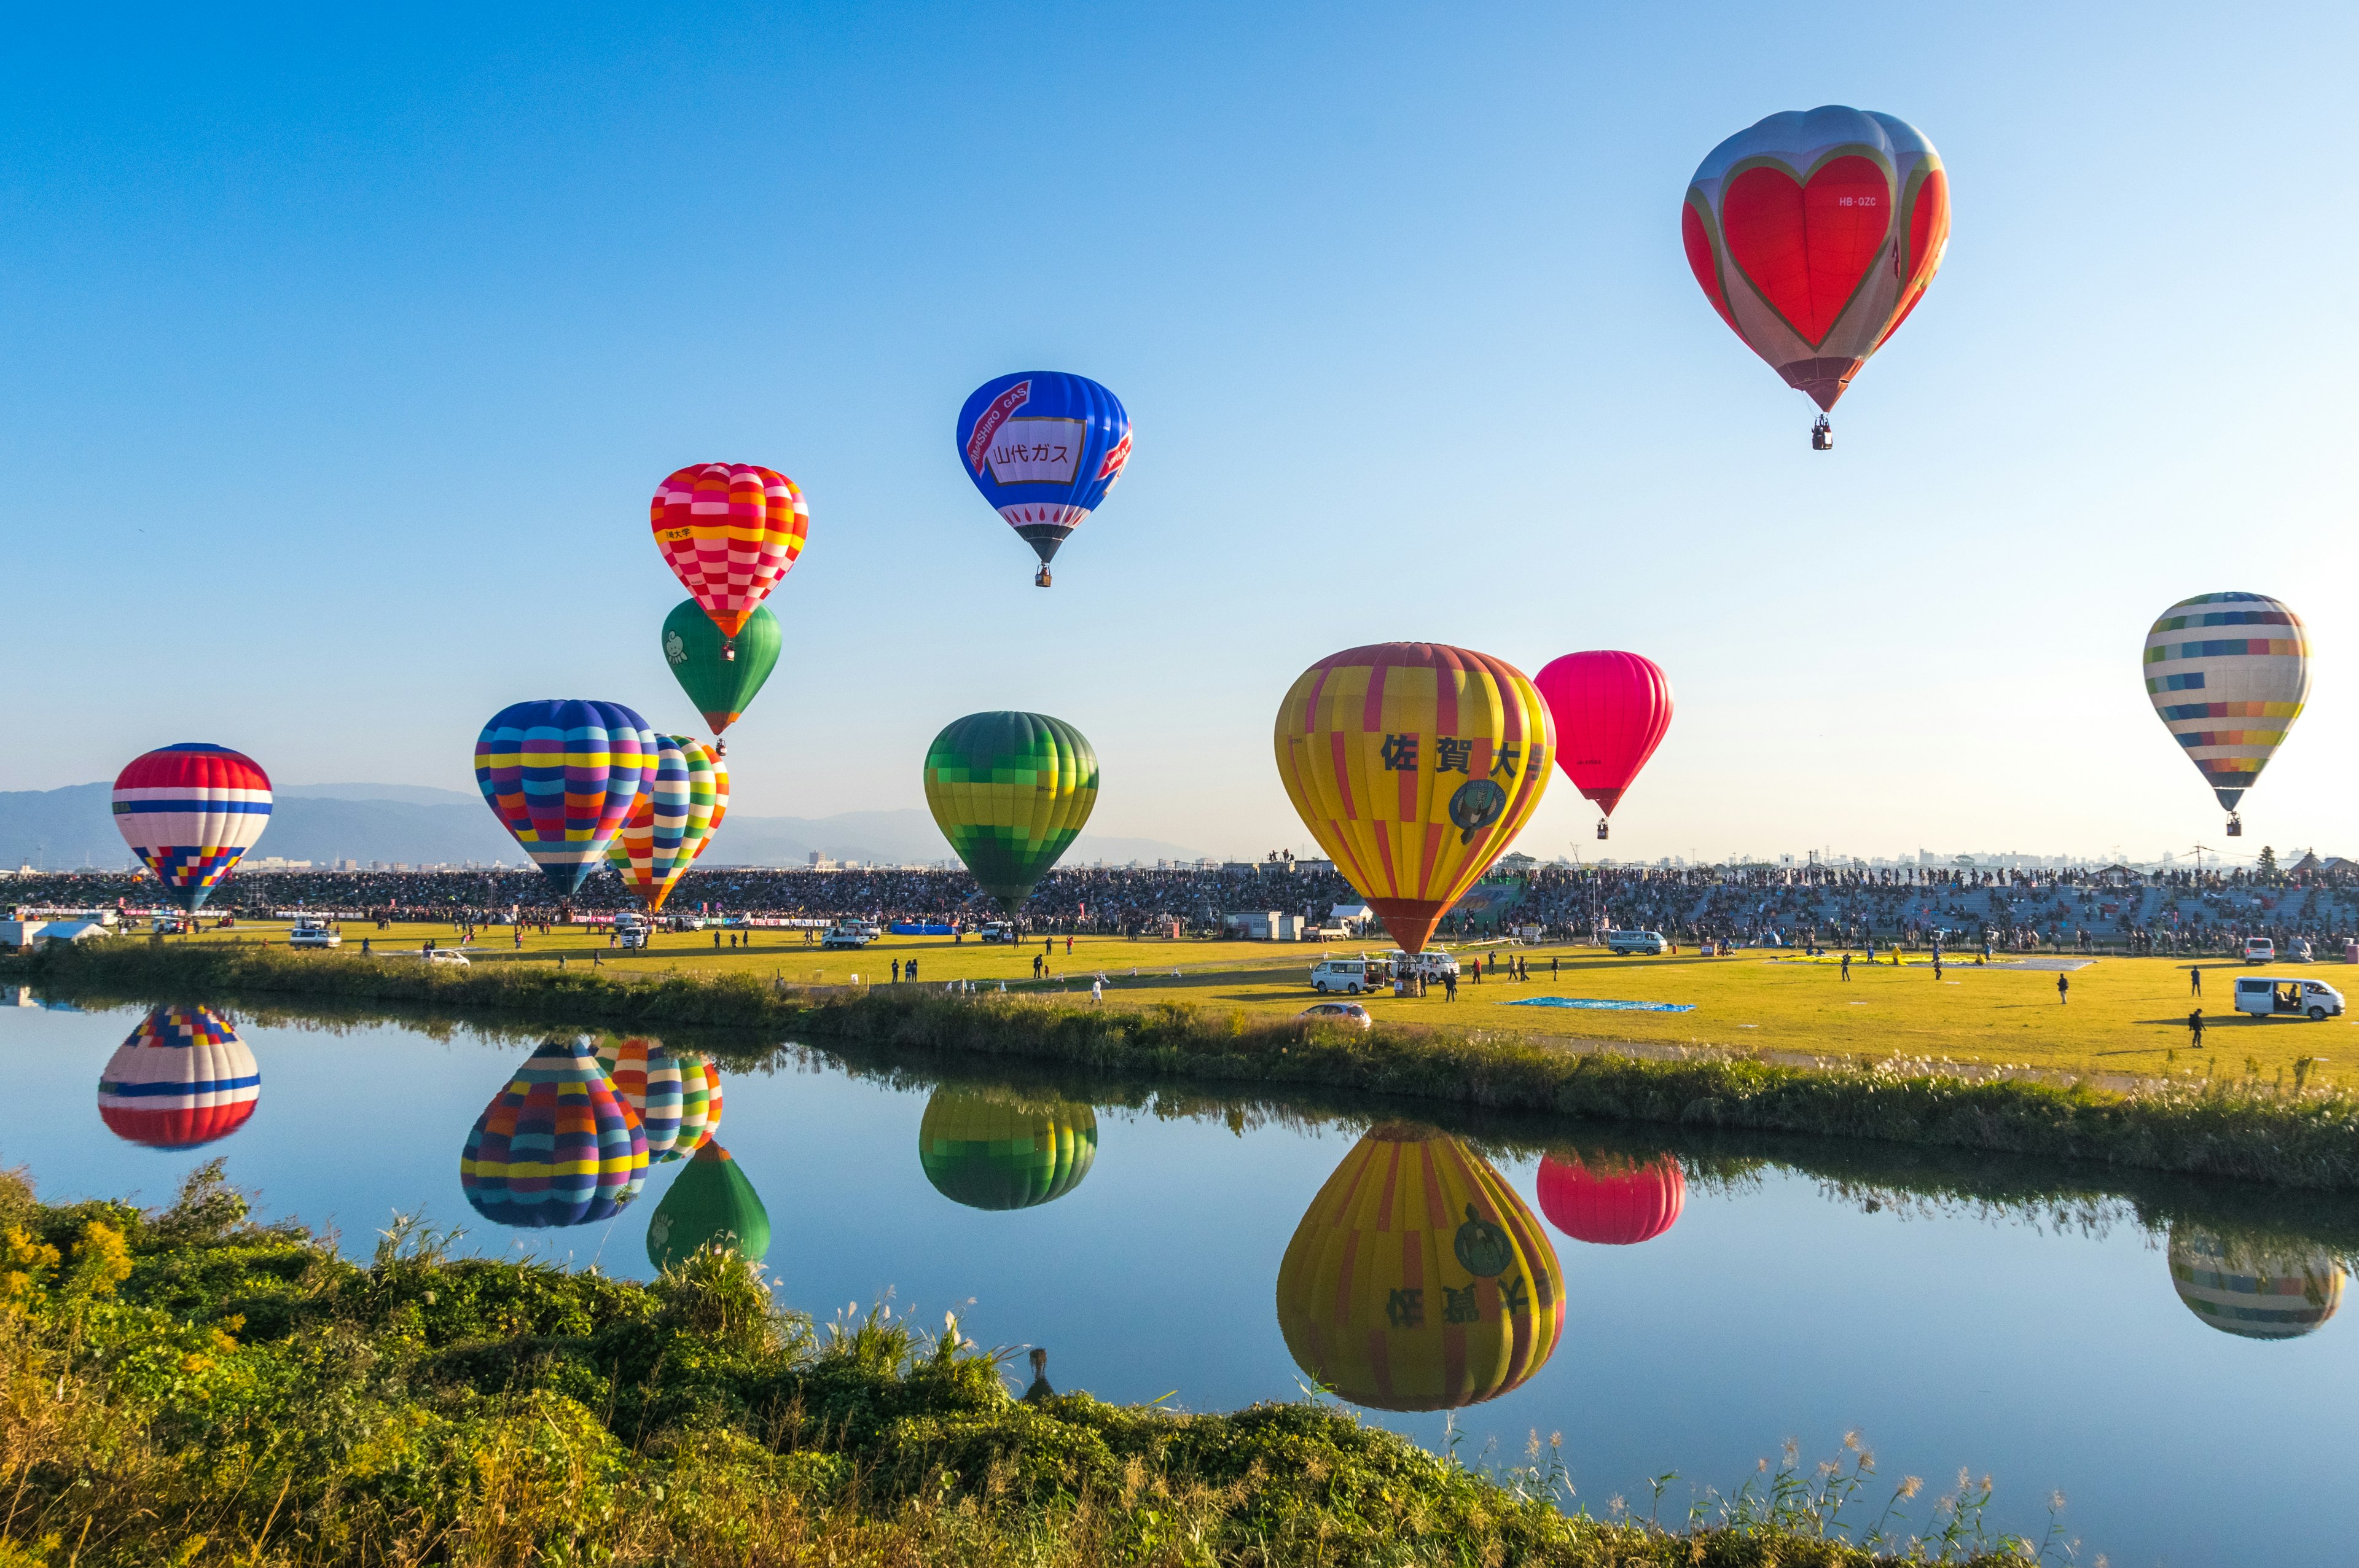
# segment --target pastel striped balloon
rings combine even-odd
[[[2168,1260],[2175,1290],[2184,1304],[2209,1326],[2245,1338],[2285,1339],[2310,1334],[2323,1325],[2338,1310],[2344,1282],[2344,1271],[2327,1250],[2230,1239],[2205,1230],[2174,1225],[2169,1240]]]
[[[638,1037],[605,1037],[597,1047],[598,1059],[619,1096],[639,1115],[651,1162],[668,1160],[680,1131],[683,1098],[683,1065],[659,1042]]]
[[[642,795],[632,815],[609,846],[608,858],[624,880],[625,887],[651,912],[659,911],[684,872],[703,851],[727,806],[727,772],[716,751],[691,736],[657,736],[657,768],[653,788]]]
[[[470,1130],[461,1160],[461,1184],[471,1206],[495,1224],[536,1229],[592,1223],[610,1217],[626,1205],[644,1178],[648,1161],[646,1136],[637,1118],[608,1081],[586,1036],[567,1042],[549,1041],[537,1049]]]
[[[190,1149],[230,1135],[248,1121],[258,1103],[259,1071],[251,1051],[225,1019],[207,1008],[172,1005],[154,1009],[109,1058],[98,1087],[98,1109],[109,1130],[131,1142],[164,1149]]]
[[[561,897],[571,897],[604,856],[609,843],[632,813],[657,768],[657,738],[644,718],[619,704],[577,699],[544,699],[514,704],[495,715],[479,736],[475,750],[475,778],[487,803]]]
[[[681,1058],[682,1098],[679,1130],[665,1160],[679,1160],[693,1153],[718,1134],[723,1108],[723,1095],[717,1069],[708,1060]]]
[[[223,746],[186,741],[142,754],[117,774],[111,801],[114,820],[125,839],[159,880],[167,897],[188,911],[195,911],[265,831],[274,803],[267,773],[249,757]]]
[[[726,638],[734,639],[763,600],[793,566],[804,546],[809,526],[809,506],[799,488],[785,475],[760,466],[715,462],[679,469],[661,482],[651,500],[651,524],[658,546],[676,576]]]
[[[2287,737],[2306,701],[2310,685],[2306,628],[2288,605],[2266,596],[2240,591],[2199,595],[2173,605],[2155,622],[2146,640],[2143,665],[2147,693],[2158,715],[2212,786],[2221,806],[2232,811]]]

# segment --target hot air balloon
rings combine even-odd
[[[541,1044],[471,1128],[461,1160],[461,1184],[471,1206],[491,1221],[514,1227],[538,1228],[593,1223],[612,1217],[627,1203],[647,1168],[647,1140],[640,1122],[603,1073],[588,1037]]]
[[[719,1143],[708,1142],[698,1150],[677,1177],[651,1217],[646,1246],[650,1262],[659,1271],[674,1268],[704,1246],[732,1249],[751,1262],[764,1259],[771,1240],[770,1223],[764,1205],[736,1161]]]
[[[2147,689],[2155,709],[2229,811],[2226,834],[2241,836],[2237,803],[2280,746],[2304,707],[2310,685],[2306,628],[2284,602],[2256,593],[2223,592],[2195,596],[2168,608],[2147,633],[2143,658]]]
[[[969,715],[948,725],[929,745],[924,770],[925,796],[937,824],[980,885],[1012,916],[1082,829],[1093,807],[1099,786],[1099,767],[1093,747],[1076,729],[1062,720],[1035,713],[999,711]]]
[[[270,783],[261,767],[241,752],[211,743],[182,742],[142,754],[118,773],[111,798],[115,823],[127,843],[156,875],[167,898],[192,914],[262,835],[273,808]]]
[[[1541,1211],[1559,1230],[1576,1240],[1603,1245],[1632,1245],[1650,1240],[1670,1229],[1682,1211],[1685,1191],[1683,1173],[1676,1157],[1667,1153],[1638,1162],[1610,1155],[1587,1157],[1567,1151],[1544,1155],[1537,1172],[1537,1194]]]
[[[664,1160],[683,1159],[715,1138],[723,1118],[724,1098],[721,1080],[715,1065],[701,1057],[677,1053],[681,1077],[681,1098],[679,1130]]]
[[[575,699],[547,699],[514,704],[492,717],[475,744],[475,775],[485,800],[561,898],[571,898],[604,855],[608,842],[628,818],[656,770],[655,734],[641,716],[619,704]]]
[[[1920,131],[1890,115],[1832,105],[1773,114],[1718,145],[1697,168],[1682,206],[1682,238],[1689,265],[1713,308],[1745,343],[1821,409],[1811,434],[1814,449],[1832,448],[1830,412],[1858,371],[1914,308],[1941,264],[1950,235],[1949,193],[1940,157]]]
[[[1580,792],[1602,808],[1596,837],[1606,839],[1611,812],[1662,740],[1673,713],[1669,682],[1658,665],[1638,654],[1611,651],[1590,651],[1563,655],[1542,668],[1532,682],[1548,703],[1557,741],[1557,760]]]
[[[919,1157],[927,1180],[946,1197],[968,1206],[986,1210],[1021,1209],[1049,1203],[1073,1190],[1092,1169],[1097,1142],[1097,1125],[1092,1106],[1060,1100],[1034,1101],[943,1087],[933,1092],[921,1117]]]
[[[98,1106],[103,1121],[116,1135],[137,1144],[173,1150],[193,1148],[225,1137],[245,1124],[258,1103],[259,1074],[255,1056],[226,1019],[203,1006],[154,1008],[111,1056],[99,1081]]]
[[[734,639],[725,638],[695,599],[679,604],[665,620],[662,634],[663,655],[677,680],[717,737],[738,720],[774,671],[782,645],[782,633],[776,617],[766,606],[756,606]]]
[[[1545,702],[1529,680],[1504,660],[1441,644],[1397,643],[1349,649],[1319,661],[1296,680],[1278,710],[1274,737],[1277,768],[1294,806],[1316,839],[1408,953],[1420,952],[1442,917],[1477,881],[1535,810],[1549,781],[1556,744]]]
[[[657,735],[653,785],[640,795],[630,816],[608,845],[607,857],[623,879],[625,887],[651,914],[659,911],[683,873],[706,847],[727,807],[727,772],[715,749],[691,737]]]
[[[1120,402],[1106,387],[1086,378],[1063,373],[1032,372],[998,376],[970,394],[958,416],[956,438],[963,467],[982,495],[1036,552],[1041,563],[1034,582],[1044,589],[1052,583],[1049,564],[1071,531],[1097,507],[1123,472],[1131,453],[1131,421]]]
[[[2343,1270],[2324,1249],[2233,1241],[2201,1228],[2174,1225],[2167,1254],[2174,1288],[2184,1304],[2208,1325],[2225,1333],[2254,1339],[2288,1339],[2310,1334],[2337,1312],[2344,1281]]]
[[[1386,1122],[1369,1130],[1321,1187],[1286,1249],[1277,1282],[1277,1316],[1288,1350],[1303,1371],[1351,1403],[1397,1411],[1453,1409],[1498,1397],[1527,1382],[1552,1356],[1563,1326],[1563,1277],[1543,1229],[1504,1179],[1484,1160],[1430,1127]]]
[[[671,569],[724,638],[721,657],[724,663],[735,660],[734,642],[759,603],[791,568],[805,545],[809,523],[809,508],[800,490],[784,475],[758,466],[714,462],[678,470],[659,485],[651,502],[651,522],[656,542]]]
[[[679,1157],[673,1152],[682,1127],[684,1067],[659,1042],[638,1037],[609,1037],[601,1038],[596,1055],[613,1087],[640,1119],[651,1163]],[[708,1064],[688,1064],[685,1072],[695,1072],[701,1087]]]

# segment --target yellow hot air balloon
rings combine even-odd
[[[1553,771],[1554,732],[1547,706],[1529,678],[1500,659],[1449,645],[1399,643],[1353,648],[1321,660],[1297,679],[1280,708],[1274,735],[1277,769],[1302,821],[1407,952],[1419,952],[1449,909],[1473,886],[1536,809]]]
[[[953,1089],[946,1086],[934,1091],[923,1112],[919,1132],[919,1162],[928,1179],[942,1195],[968,1206],[989,1210],[1022,1209],[1050,1202],[1071,1191],[1092,1169],[1098,1141],[1093,1107],[1062,1100],[1032,1101],[1016,1097]]]
[[[1305,1372],[1351,1403],[1397,1411],[1451,1409],[1495,1398],[1523,1384],[1549,1360],[1562,1331],[1564,1286],[1558,1258],[1536,1217],[1488,1162],[1431,1127],[1389,1122],[1371,1129],[1323,1184],[1287,1249],[1277,1282],[1277,1315],[1289,1352]]]

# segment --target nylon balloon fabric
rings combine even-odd
[[[1093,1107],[1073,1102],[1020,1103],[993,1096],[942,1087],[929,1097],[919,1128],[919,1159],[928,1180],[942,1195],[969,1207],[992,1211],[1028,1208],[1054,1201],[1075,1188],[1093,1168],[1099,1131]]]
[[[1078,836],[1093,810],[1099,788],[1099,764],[1092,745],[1072,725],[1040,713],[997,711],[968,715],[945,727],[929,746],[924,765],[924,789],[929,809],[948,841],[984,889],[1012,916]]]
[[[655,733],[638,714],[618,704],[578,699],[542,699],[514,704],[492,717],[475,746],[475,776],[487,803],[561,899],[572,896],[597,864],[652,781],[658,762]]]
[[[2235,1336],[2257,1339],[2288,1339],[2313,1333],[2337,1312],[2345,1282],[2344,1271],[2327,1249],[2293,1243],[2258,1243],[2225,1237],[2180,1222],[2171,1227],[2167,1257],[2174,1289],[2184,1304],[2209,1326]]]
[[[710,746],[691,736],[656,736],[656,776],[608,847],[607,857],[622,877],[625,888],[651,914],[659,911],[687,869],[702,853],[727,806],[726,767]]]
[[[963,470],[985,500],[1035,551],[1045,566],[1078,524],[1098,506],[1125,469],[1131,451],[1131,422],[1120,401],[1103,385],[1076,374],[1029,371],[995,377],[970,394],[957,418],[956,439]]]
[[[267,774],[252,759],[229,748],[204,742],[182,742],[144,753],[124,768],[115,779],[112,797],[113,818],[126,842],[158,880],[165,896],[186,911],[195,912],[262,835],[272,813],[273,796]]]
[[[752,1262],[766,1257],[772,1237],[766,1208],[735,1159],[720,1144],[709,1141],[696,1152],[677,1177],[651,1217],[646,1242],[649,1261],[659,1271],[674,1269],[701,1248],[732,1250]]]
[[[461,1184],[469,1203],[488,1220],[516,1228],[542,1228],[593,1223],[610,1217],[626,1205],[648,1166],[647,1141],[639,1121],[606,1077],[587,1038],[543,1043],[470,1129],[461,1160]]]
[[[1699,165],[1681,208],[1682,243],[1694,277],[1723,320],[1788,383],[1830,411],[1860,369],[1917,306],[1943,260],[1951,229],[1947,178],[1940,156],[1921,131],[1892,115],[1832,104],[1810,111],[1774,114],[1722,142]]]
[[[2284,602],[2255,593],[2221,592],[2195,596],[2170,606],[2154,623],[2146,639],[2142,662],[2147,691],[2156,712],[2213,790],[2221,806],[2232,811],[2283,743],[2305,705],[2310,684],[2306,627]]]
[[[1321,660],[1297,678],[1278,709],[1274,738],[1277,771],[1302,821],[1406,951],[1420,952],[1447,912],[1469,892],[1528,819],[1547,788],[1556,748],[1547,705],[1528,677],[1496,657],[1441,644],[1395,643],[1349,649]]]
[[[658,546],[674,574],[726,639],[736,637],[758,605],[791,568],[805,546],[809,525],[809,506],[799,488],[788,476],[756,465],[713,462],[679,469],[660,483],[650,503],[651,525]]]
[[[1533,681],[1548,705],[1557,741],[1557,761],[1576,787],[1608,816],[1664,737],[1673,714],[1669,682],[1658,665],[1641,655],[1615,651],[1588,651],[1563,655],[1542,668]]]
[[[783,645],[782,629],[767,605],[757,606],[733,639],[726,638],[693,598],[675,607],[664,622],[660,642],[668,666],[716,737],[738,721],[775,669]]]
[[[116,1135],[131,1142],[160,1149],[185,1150],[223,1139],[245,1125],[257,1108],[260,1076],[253,1053],[224,1017],[205,1007],[171,1005],[152,1010],[109,1058],[97,1088],[100,1119]]]
[[[1496,1170],[1457,1141],[1430,1127],[1396,1122],[1372,1128],[1322,1185],[1287,1247],[1277,1280],[1277,1317],[1288,1351],[1304,1372],[1350,1403],[1397,1412],[1455,1409],[1499,1397],[1527,1382],[1553,1356],[1564,1325],[1564,1282],[1555,1251],[1537,1220]]]
[[[617,1094],[639,1118],[651,1163],[669,1160],[681,1130],[684,1098],[682,1064],[658,1042],[635,1036],[602,1038],[596,1049],[599,1063]],[[692,1064],[701,1086],[703,1064]]]
[[[1586,1157],[1571,1151],[1556,1151],[1543,1156],[1535,1177],[1540,1210],[1560,1231],[1577,1240],[1597,1245],[1636,1245],[1667,1233],[1683,1211],[1685,1186],[1683,1172],[1676,1157],[1667,1153],[1639,1162],[1610,1155]]]

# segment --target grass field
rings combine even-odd
[[[2071,1073],[2286,1077],[2307,1057],[2310,1084],[2332,1082],[2359,1062],[2358,1014],[2324,1021],[2245,1018],[2232,1009],[2233,977],[2256,972],[2231,959],[2203,959],[2206,1050],[2190,1050],[2189,959],[2103,957],[2070,973],[2069,1002],[2059,1004],[2055,972],[1949,965],[1938,979],[1920,953],[1902,968],[1854,964],[1847,982],[1839,968],[1750,949],[1727,957],[1615,957],[1592,946],[1548,946],[1514,949],[1535,971],[1526,985],[1496,978],[1462,984],[1454,1004],[1435,989],[1424,999],[1360,998],[1378,1019],[1549,1036],[1840,1055],[1905,1055]],[[1133,1005],[1170,1000],[1224,1005],[1253,1014],[1294,1012],[1313,1000],[1306,975],[1321,952],[1385,951],[1386,943],[1334,946],[1076,936],[1070,957],[1059,936],[1045,981],[1031,979],[1038,941],[1014,948],[940,938],[889,936],[864,950],[821,951],[788,931],[756,931],[749,947],[713,947],[712,932],[661,935],[648,952],[610,953],[604,935],[527,933],[520,949],[503,927],[468,951],[476,964],[588,962],[619,974],[693,971],[744,974],[802,984],[890,983],[893,964],[916,959],[920,984],[970,981],[1015,992],[1062,993],[1087,1006],[1091,979],[1103,972],[1109,1000]],[[416,952],[427,939],[451,946],[458,935],[450,925],[406,922],[381,933],[354,923],[344,929],[349,948],[365,933],[379,952]],[[1504,1005],[1535,995],[1691,1005],[1690,1012],[1626,1012]],[[2343,965],[2280,966],[2265,972],[2303,976],[2342,988]],[[237,933],[204,933],[195,942],[280,937],[281,926],[247,924]],[[1462,957],[1500,948],[1456,948]]]

